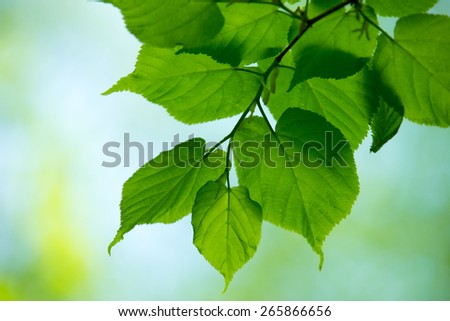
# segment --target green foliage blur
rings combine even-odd
[[[106,249],[119,223],[119,206],[122,184],[138,167],[137,150],[132,150],[132,167],[104,168],[102,148],[107,141],[123,142],[123,133],[129,133],[135,141],[155,143],[155,154],[163,141],[170,142],[178,132],[183,141],[194,131],[196,135],[216,140],[224,136],[235,121],[229,120],[189,127],[174,120],[161,108],[133,95],[100,96],[117,78],[131,71],[140,45],[126,30],[117,10],[105,4],[72,0],[23,1],[1,0],[0,5],[0,247],[0,300],[450,300],[450,168],[449,131],[405,122],[397,136],[376,154],[369,154],[370,140],[366,139],[358,151],[356,159],[361,186],[361,192],[352,214],[335,229],[324,244],[325,262],[322,272],[318,270],[318,258],[298,235],[286,232],[269,224],[264,224],[260,246],[253,259],[237,273],[226,294],[222,294],[223,280],[197,251],[192,243],[192,230],[189,217],[173,225],[141,226],[127,236],[114,250],[110,258]],[[441,1],[433,12],[450,13],[448,1]],[[385,19],[381,22],[391,31],[392,20]]]

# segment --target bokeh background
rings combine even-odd
[[[192,230],[189,217],[172,225],[141,226],[131,231],[108,257],[107,248],[119,225],[119,206],[122,183],[138,168],[138,150],[132,150],[131,167],[104,168],[101,162],[110,160],[102,152],[103,145],[111,140],[123,143],[125,133],[130,133],[131,140],[155,143],[155,153],[161,150],[163,141],[171,142],[177,132],[184,141],[192,133],[210,140],[218,140],[228,132],[234,119],[189,127],[174,120],[160,107],[152,105],[139,96],[125,93],[105,97],[100,95],[121,77],[132,71],[140,45],[125,29],[119,12],[110,5],[92,2],[69,0],[0,0],[0,299],[5,300],[450,300],[450,130],[416,125],[406,121],[397,136],[377,154],[369,154],[370,138],[356,152],[362,191],[351,215],[335,228],[325,244],[325,266],[318,272],[318,258],[301,237],[264,223],[262,241],[254,258],[239,272],[226,293],[222,295],[223,281],[220,275],[205,261],[192,244]],[[449,1],[443,0],[432,11],[449,14]],[[392,31],[392,20],[384,18],[383,25]]]

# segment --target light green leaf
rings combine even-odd
[[[114,239],[109,246],[109,250],[123,238],[124,234],[130,231],[137,225],[159,223],[174,223],[190,213],[198,190],[209,181],[218,179],[224,172],[226,163],[226,156],[223,151],[217,150],[204,159],[205,141],[199,137],[177,145],[174,149],[162,153],[135,172],[131,178],[126,181],[123,187],[121,205],[121,225]]]
[[[192,212],[192,223],[194,231],[194,244],[211,265],[223,275],[225,280],[225,291],[232,279],[235,272],[241,268],[255,253],[261,237],[262,214],[260,205],[249,198],[248,190],[244,187],[236,187],[229,189],[224,185],[218,182],[209,182],[199,190]]]
[[[382,83],[390,87],[395,94],[400,98],[404,106],[405,117],[417,123],[446,127],[450,126],[450,61],[449,57],[450,47],[450,18],[446,16],[419,14],[399,19],[395,31],[395,41],[385,35],[380,36],[379,43],[374,59],[374,69],[378,73]]]
[[[373,118],[371,123],[372,135],[372,145],[370,151],[375,153],[376,152],[393,137],[395,136],[399,129],[403,121],[403,117],[401,113],[387,104],[384,99],[380,97],[379,107]]]
[[[434,6],[439,0],[366,0],[367,5],[371,6],[376,10],[379,15],[386,16],[390,16],[401,17],[417,13],[422,13],[426,12]]]
[[[375,28],[364,23],[361,19],[358,20],[355,12],[346,12],[343,8],[320,21],[307,31],[298,43],[293,48],[293,53],[296,70],[292,82],[291,89],[297,84],[310,78],[316,77],[327,78],[344,78],[354,74],[362,69],[372,55],[376,45],[376,36],[378,32]],[[369,34],[369,40],[364,34]]]
[[[274,56],[283,50],[287,45],[287,35],[290,25],[292,19],[285,14],[281,13],[276,6],[269,6],[266,4],[252,4],[249,8],[248,4],[234,3],[233,5],[225,4],[220,4],[220,8],[222,13],[225,18],[225,24],[221,31],[216,35],[212,41],[201,47],[188,50],[190,52],[208,54],[216,60],[221,62],[230,64],[234,66],[250,64],[259,60]]]
[[[316,253],[323,259],[322,245],[326,237],[337,223],[348,215],[359,191],[358,181],[352,150],[341,133],[322,117],[314,113],[296,108],[287,109],[277,124],[276,133],[282,146],[269,130],[263,119],[258,117],[252,117],[246,120],[236,134],[234,152],[240,185],[248,187],[251,198],[261,204],[263,212],[263,218],[274,224],[303,235]]]
[[[197,46],[206,42],[215,36],[223,26],[224,20],[217,6],[213,0],[102,0],[111,3],[120,9],[123,15],[128,29],[133,34],[142,42],[157,47],[173,47],[177,45],[182,45],[188,47]]]
[[[353,149],[357,148],[367,134],[369,127],[370,120],[378,105],[378,86],[371,74],[365,68],[355,75],[348,78],[336,80],[330,79],[313,78],[301,83],[288,92],[290,81],[293,73],[292,69],[282,68],[277,80],[277,89],[275,93],[271,95],[268,104],[270,111],[276,119],[279,119],[284,112],[290,107],[295,106],[312,111],[324,117],[332,124],[340,130],[349,141]]]
[[[135,71],[122,79],[104,94],[127,90],[141,95],[150,101],[165,107],[169,113],[177,119],[188,124],[204,122],[232,116],[242,112],[252,103],[261,85],[261,77],[249,71],[237,70],[228,65],[220,64],[208,56],[182,53],[177,55],[173,50],[153,48],[144,44],[139,56]]]

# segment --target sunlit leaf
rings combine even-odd
[[[450,21],[448,17],[423,14],[435,4],[437,0],[399,1],[378,0],[356,1],[328,0],[295,1],[291,0],[104,0],[121,9],[128,28],[143,44],[134,72],[123,78],[107,92],[132,91],[163,107],[174,117],[187,124],[206,122],[241,114],[240,118],[214,147],[205,152],[205,140],[193,139],[161,154],[136,172],[124,185],[121,206],[121,225],[109,249],[122,239],[124,235],[139,224],[172,223],[193,212],[194,243],[202,255],[224,276],[226,289],[236,272],[254,255],[260,239],[262,219],[304,236],[323,264],[323,243],[336,224],[348,215],[359,192],[354,154],[371,127],[373,142],[370,150],[375,153],[398,132],[404,116],[418,123],[446,127],[450,125]],[[377,14],[402,17],[397,23],[394,39],[378,25]],[[236,167],[240,186],[231,188],[228,174],[232,166]],[[234,162],[217,146],[228,142],[228,151],[233,151]],[[274,130],[265,114],[266,105],[277,122]]]
[[[226,161],[225,153],[219,149],[204,159],[205,145],[204,139],[196,138],[180,144],[171,150],[163,152],[134,173],[132,177],[125,182],[122,193],[121,210],[121,225],[114,239],[109,246],[109,250],[122,239],[125,234],[133,229],[136,225],[158,223],[174,223],[190,213],[194,203],[197,191],[209,181],[218,179],[224,172]]]
[[[228,65],[222,64],[205,55],[183,54],[176,54],[174,50],[153,48],[144,44],[139,56],[135,71],[122,79],[104,94],[127,90],[141,95],[150,101],[165,107],[169,113],[177,119],[188,124],[204,122],[232,116],[242,112],[252,103],[261,84],[260,77],[254,73],[237,70]]]
[[[194,231],[194,243],[202,255],[224,276],[227,287],[235,272],[241,268],[255,253],[261,236],[262,215],[260,205],[249,198],[248,190],[241,186],[228,189],[225,185],[218,182],[209,182],[199,190],[192,212],[192,223]]]
[[[446,16],[419,14],[399,19],[395,31],[395,40],[382,35],[379,40],[379,44],[374,59],[374,69],[379,75],[381,82],[390,87],[393,91],[402,101],[406,118],[418,123],[446,127],[450,125],[450,61],[449,57],[450,47],[450,18]]]
[[[292,19],[280,12],[276,6],[271,6],[260,4],[254,4],[250,9],[247,4],[236,3],[232,5],[221,4],[220,7],[225,19],[225,24],[221,31],[209,42],[201,47],[189,50],[189,52],[200,53],[204,53],[209,55],[218,61],[236,66],[249,64],[265,58],[274,56],[283,50],[287,45],[287,34]]]
[[[366,0],[366,3],[377,11],[377,13],[383,16],[390,16],[401,17],[417,13],[422,13],[426,12],[434,6],[439,0]]]
[[[121,10],[128,29],[133,34],[142,42],[157,47],[173,47],[177,45],[183,45],[188,47],[200,45],[211,39],[219,32],[223,25],[224,20],[217,6],[213,0],[102,0],[105,2],[112,3]]]
[[[247,119],[237,133],[235,138],[237,146],[234,150],[239,183],[249,189],[250,197],[262,205],[263,218],[274,224],[303,235],[316,253],[323,259],[322,244],[335,225],[348,215],[359,191],[359,186],[352,150],[342,134],[322,117],[314,113],[296,108],[285,110],[277,124],[276,131],[279,141],[273,136],[262,118],[254,117]]]
[[[290,91],[288,91],[293,71],[283,67],[277,81],[277,89],[275,93],[271,94],[268,105],[270,110],[275,118],[279,119],[284,112],[290,107],[295,106],[312,111],[324,117],[332,124],[340,130],[349,141],[352,147],[356,149],[367,134],[371,117],[378,104],[378,95],[379,89],[372,75],[365,69],[355,75],[348,78],[336,80],[330,79],[313,78],[299,84]]]

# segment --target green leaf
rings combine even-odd
[[[378,32],[374,27],[366,24],[362,21],[358,20],[355,12],[346,12],[342,9],[321,20],[308,30],[297,44],[293,48],[293,53],[296,69],[292,82],[291,89],[297,84],[310,78],[316,77],[337,79],[347,77],[356,73],[362,69],[372,55],[376,45],[376,36]],[[365,32],[370,39],[362,36]]]
[[[331,8],[343,2],[341,1],[343,0],[311,0],[308,7],[308,16],[309,18],[313,18],[321,14]]]
[[[403,116],[396,109],[391,107],[380,97],[380,102],[379,107],[373,118],[371,123],[372,135],[372,145],[370,151],[375,153],[376,152],[393,137],[395,136],[399,129],[401,125],[403,120]]]
[[[234,152],[240,185],[248,187],[251,198],[261,204],[264,219],[274,224],[303,235],[316,253],[323,259],[322,245],[326,237],[337,223],[349,213],[359,191],[359,186],[352,150],[341,133],[322,117],[314,113],[296,108],[287,109],[276,125],[277,140],[270,132],[264,120],[258,117],[251,117],[244,122],[236,134]]]
[[[229,189],[223,184],[216,182],[209,182],[199,190],[192,212],[192,223],[194,231],[194,244],[211,265],[223,275],[225,280],[225,291],[231,281],[235,272],[241,268],[255,253],[261,237],[262,215],[260,205],[250,199],[247,188],[239,186]]]
[[[348,78],[336,80],[330,79],[313,78],[301,83],[288,92],[289,87],[293,72],[292,69],[282,68],[277,81],[277,91],[271,95],[268,104],[269,108],[275,119],[279,119],[284,112],[290,107],[295,106],[312,111],[324,117],[332,124],[342,132],[349,141],[353,149],[357,148],[367,134],[370,120],[377,107],[378,97],[378,87],[371,73],[365,68],[358,73]]]
[[[450,126],[450,61],[449,57],[450,47],[450,18],[446,16],[419,14],[399,19],[395,31],[395,40],[385,35],[380,36],[377,50],[374,59],[374,69],[379,75],[381,82],[390,88],[401,100],[404,107],[405,117],[417,123],[445,127]]]
[[[221,4],[220,7],[222,13],[225,18],[225,25],[212,41],[201,47],[188,50],[190,52],[207,54],[214,58],[215,60],[235,66],[249,64],[259,60],[274,56],[283,50],[287,45],[287,35],[290,25],[292,19],[285,14],[281,13],[276,6],[269,6],[266,4],[252,4],[249,9],[248,4],[236,3],[232,5]]]
[[[153,48],[144,44],[139,56],[135,71],[122,79],[104,94],[127,90],[141,95],[150,101],[165,107],[169,113],[177,119],[188,124],[204,122],[232,116],[242,112],[253,102],[261,85],[261,79],[259,75],[255,74],[249,69],[245,71],[233,69],[231,66],[218,63],[208,56],[189,54],[175,54],[174,50]]]
[[[183,45],[187,47],[198,46],[208,41],[216,35],[222,28],[224,20],[217,6],[213,0],[102,0],[111,3],[121,10],[128,29],[133,34],[142,42],[157,47],[173,47],[177,45]]]
[[[390,16],[401,17],[417,13],[422,13],[426,12],[434,6],[439,0],[366,0],[367,5],[371,6],[376,10],[379,15],[386,16]]]
[[[109,246],[109,250],[123,238],[124,234],[130,231],[137,225],[159,223],[174,223],[190,213],[198,190],[209,181],[218,179],[225,171],[226,156],[223,151],[217,150],[204,159],[205,141],[199,137],[177,145],[173,150],[163,152],[138,170],[124,184],[122,193],[121,210],[121,225],[114,239]]]

